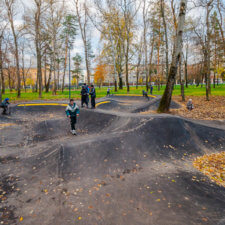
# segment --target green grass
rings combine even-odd
[[[30,89],[25,93],[26,92],[22,91],[21,96],[18,100],[16,91],[11,92],[7,89],[5,94],[3,94],[3,99],[7,97],[12,101],[25,101],[40,100],[38,96],[38,93],[32,93]],[[70,92],[66,89],[63,94],[61,91],[57,91],[57,95],[52,95],[52,92],[47,93],[43,92],[43,95],[42,100],[59,100],[68,99],[69,93]],[[185,95],[190,96],[204,96],[205,94],[205,87],[198,87],[189,85],[189,87],[185,89]],[[215,88],[214,89],[212,85],[212,95],[215,96],[225,96],[225,84],[221,84]],[[97,98],[100,98],[106,96],[107,88],[108,87],[105,87],[100,89],[96,87]],[[130,87],[130,93],[128,94],[142,94],[142,90],[146,88],[144,87],[139,87],[137,90],[136,87]],[[161,87],[159,92],[157,87],[155,85],[153,92],[154,95],[162,95],[164,91],[165,87],[165,86]],[[72,90],[72,97],[76,99],[80,99],[80,89],[78,90]],[[180,85],[176,85],[172,94],[176,96],[180,95]],[[114,92],[114,88],[111,88],[113,94],[127,94],[127,91],[125,86],[124,89],[117,92]]]

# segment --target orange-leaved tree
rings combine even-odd
[[[95,85],[96,83],[99,87],[99,89],[102,85],[105,79],[106,73],[106,65],[102,64],[100,64],[96,66],[94,75],[94,79]]]

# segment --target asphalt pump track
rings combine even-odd
[[[222,121],[207,122],[191,120],[169,115],[145,115],[138,113],[156,106],[158,98],[153,98],[148,102],[140,97],[117,97],[100,99],[97,110],[82,109],[77,126],[78,136],[72,136],[69,130],[69,121],[65,116],[65,106],[54,104],[22,105],[12,107],[12,116],[0,117],[0,224],[50,225],[70,225],[74,224],[89,225],[195,225],[199,224],[214,225],[225,225],[225,188],[217,185],[192,167],[192,162],[195,157],[217,152],[224,151],[225,145],[225,127]]]

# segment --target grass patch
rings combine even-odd
[[[26,93],[22,90],[20,98],[17,98],[17,94],[16,91],[11,92],[7,89],[5,94],[3,94],[3,98],[9,97],[11,101],[15,102],[22,101],[27,101],[40,100],[39,96],[38,98],[38,93],[33,93],[30,89],[29,91],[28,89]],[[69,90],[67,89],[62,93],[61,91],[57,91],[57,95],[52,95],[52,92],[47,93],[43,92],[43,96],[42,96],[41,100],[65,100],[69,98]],[[189,85],[189,87],[185,89],[185,95],[190,96],[204,96],[205,94],[205,87],[197,87],[193,85]],[[212,85],[212,96],[225,96],[225,84],[221,84],[214,89]],[[129,94],[142,95],[142,90],[144,90],[146,86],[139,86],[137,90],[135,86],[131,86]],[[97,86],[96,89],[97,98],[106,97],[107,87],[104,87],[100,89]],[[154,86],[153,94],[156,95],[162,95],[165,89],[165,85],[158,90],[158,86]],[[71,94],[72,98],[79,99],[80,99],[80,89],[72,89]],[[112,86],[112,93],[115,94],[127,94],[127,90],[124,86],[123,90],[118,90],[118,92],[114,92],[114,88]],[[176,85],[173,92],[173,96],[179,96],[180,94],[180,86]]]

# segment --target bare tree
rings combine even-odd
[[[78,22],[82,39],[84,47],[85,55],[85,59],[87,75],[87,82],[89,86],[90,84],[90,61],[88,55],[89,55],[88,48],[88,32],[87,34],[88,24],[89,26],[88,21],[89,17],[88,16],[88,9],[85,1],[83,4],[80,0],[74,0],[76,8],[76,13],[78,20]],[[83,12],[83,16],[82,14]]]
[[[136,46],[137,59],[136,72],[136,89],[138,89],[139,81],[140,69],[143,56],[142,57],[143,53],[143,38],[141,37],[139,42]]]
[[[17,36],[16,29],[14,23],[15,17],[14,19],[15,15],[16,0],[4,0],[7,11],[7,14],[13,36],[15,48],[15,54],[16,66],[17,84],[17,97],[20,97],[21,95],[21,83],[20,74],[19,57],[18,39],[18,34]]]
[[[59,53],[60,48],[61,44],[60,36],[62,28],[63,28],[62,24],[65,8],[64,1],[62,1],[61,5],[60,3],[54,0],[49,0],[49,13],[48,24],[51,36],[51,44],[53,56],[53,80],[54,78],[53,84],[53,88],[52,92],[55,96],[56,94],[57,89],[56,64],[57,56]]]
[[[2,100],[2,92],[4,95],[5,90],[4,86],[4,82],[3,65],[3,46],[4,36],[5,30],[8,24],[7,25],[5,14],[4,8],[2,2],[0,2],[0,12],[1,10],[0,19],[0,103]]]
[[[146,87],[147,93],[149,88],[148,81],[149,74],[148,57],[148,49],[147,40],[148,24],[148,14],[149,8],[146,3],[146,0],[144,0],[143,3],[143,37],[144,41],[143,39],[144,45],[144,53],[145,61],[144,59],[145,67],[146,83]]]
[[[225,15],[224,17],[225,12],[224,14],[225,10],[225,5],[224,5],[225,3],[221,0],[217,0],[217,10],[219,14],[219,17],[218,22],[221,35],[223,44],[223,48],[224,54],[225,56],[225,42],[224,27],[224,23],[225,19],[224,21],[225,17],[224,19]]]
[[[140,3],[137,8],[136,5],[136,0],[121,0],[120,4],[124,19],[126,35],[125,34],[124,45],[125,64],[125,73],[127,90],[128,94],[130,90],[129,83],[129,63],[130,57],[129,57],[131,41],[132,39],[132,29],[134,28],[133,24],[134,22],[134,18],[135,18],[140,7]]]
[[[168,78],[169,68],[169,50],[168,41],[167,26],[165,16],[165,4],[164,0],[160,0],[162,20],[163,20],[164,32],[165,41],[166,47],[166,78]]]

